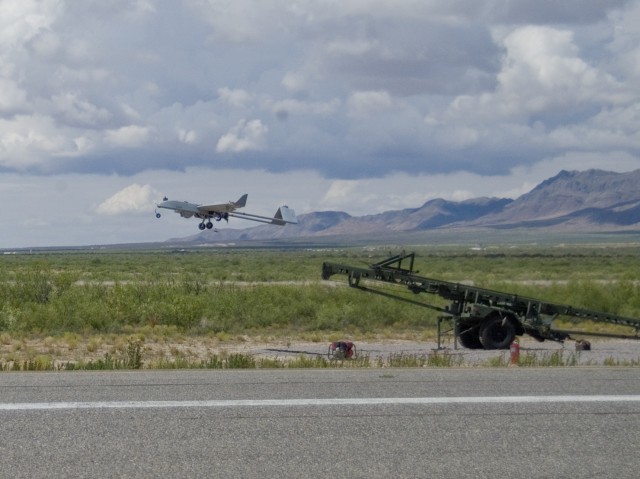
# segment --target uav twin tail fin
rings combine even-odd
[[[297,218],[294,210],[286,206],[281,206],[277,211],[273,218],[271,223],[273,224],[282,226],[286,224],[297,224]]]
[[[234,205],[236,208],[240,208],[245,207],[248,196],[248,194],[243,194],[235,203],[234,201]]]

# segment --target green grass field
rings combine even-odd
[[[434,336],[437,312],[320,280],[322,261],[333,261],[358,266],[370,265],[400,251],[382,247],[315,250],[295,249],[215,249],[185,251],[91,252],[52,252],[32,254],[2,255],[0,264],[0,362],[48,360],[71,353],[76,357],[128,360],[127,346],[130,339],[167,344],[205,337],[216,342],[247,338],[301,338],[322,341],[345,335],[352,337],[426,338]],[[549,301],[640,318],[640,247],[633,245],[607,246],[594,245],[565,247],[543,246],[495,247],[477,251],[461,247],[416,247],[416,268],[421,276],[459,282],[470,282],[481,287],[516,293]],[[420,297],[440,306],[444,304],[438,297]],[[607,329],[597,324],[591,325],[594,331]]]

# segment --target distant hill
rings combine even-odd
[[[585,231],[606,230],[612,231],[633,226],[640,230],[638,210],[640,203],[640,170],[627,173],[617,173],[599,170],[589,170],[581,172],[563,170],[557,175],[541,183],[530,192],[523,195],[505,207],[503,211],[477,219],[471,224],[492,227],[550,227],[566,229],[584,229]]]
[[[599,170],[562,171],[557,175],[542,182],[531,191],[514,200],[503,198],[479,198],[458,202],[437,199],[429,201],[418,208],[390,211],[379,214],[354,217],[345,212],[327,211],[299,215],[299,224],[278,228],[271,226],[261,226],[239,230],[223,229],[216,233],[206,231],[178,241],[192,243],[212,243],[237,240],[274,240],[290,238],[363,237],[377,235],[388,237],[391,233],[473,228],[490,229],[530,228],[534,230],[588,232],[640,231],[640,170],[627,173],[618,173]]]

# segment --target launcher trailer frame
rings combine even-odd
[[[527,334],[540,341],[549,340],[562,342],[574,335],[585,335],[640,339],[640,319],[631,318],[572,306],[553,303],[538,299],[451,282],[419,276],[414,271],[415,253],[403,253],[366,267],[359,267],[324,261],[322,268],[322,279],[327,280],[336,274],[346,275],[350,287],[401,300],[445,313],[438,318],[438,347],[440,347],[441,323],[446,322],[452,324],[448,332],[452,332],[456,342],[469,349],[507,349],[517,336]],[[552,323],[559,316],[625,326],[632,328],[633,334],[608,334],[554,329]],[[449,305],[443,308],[388,292],[362,285],[361,279],[366,280],[368,285],[381,282],[404,286],[412,293],[430,293],[450,301]]]

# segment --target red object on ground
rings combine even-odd
[[[510,354],[511,364],[514,365],[518,363],[520,354],[520,346],[519,341],[517,338],[511,343],[510,348]]]
[[[356,353],[356,347],[354,343],[350,341],[338,341],[330,344],[328,352],[328,357],[331,359],[350,359],[355,357]]]

